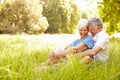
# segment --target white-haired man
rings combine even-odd
[[[108,58],[108,54],[109,42],[109,38],[105,31],[103,29],[103,25],[102,21],[98,18],[90,18],[88,21],[88,27],[89,31],[91,34],[95,42],[95,44],[93,48],[85,51],[84,57],[85,56],[89,56],[96,60],[99,60],[103,62],[107,60]]]

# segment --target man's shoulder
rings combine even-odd
[[[103,30],[102,31],[98,33],[98,35],[107,36],[108,36],[106,32]]]
[[[103,38],[109,39],[109,37],[105,31],[103,29],[102,31],[98,33],[98,37]]]

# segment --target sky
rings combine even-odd
[[[74,1],[78,4],[77,5],[79,8],[81,12],[85,12],[86,13],[88,18],[95,17],[99,17],[99,14],[98,9],[97,9],[99,4],[96,3],[98,2],[102,2],[104,0],[76,0]]]
[[[97,1],[101,1],[99,0],[75,0],[77,4],[81,11],[85,11],[95,9],[97,9]]]

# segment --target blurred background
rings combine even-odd
[[[79,20],[82,19],[88,19],[92,17],[98,17],[102,19],[104,23],[106,31],[110,35],[112,34],[120,31],[120,8],[120,0],[0,0],[0,34],[41,34],[45,33],[54,34],[63,33],[72,34],[77,32],[76,30],[76,26]]]

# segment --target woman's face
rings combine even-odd
[[[84,27],[79,29],[79,33],[81,37],[82,38],[88,35],[88,31],[87,27]]]

